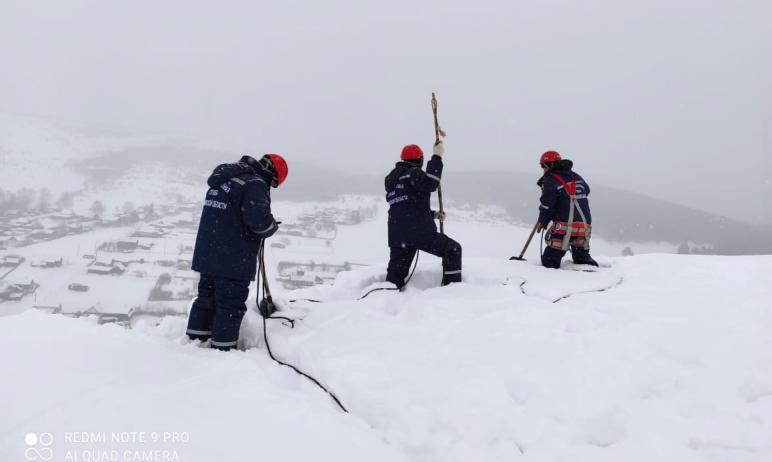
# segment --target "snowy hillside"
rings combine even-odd
[[[0,114],[0,241],[11,213],[33,219],[41,212],[63,211],[86,216],[94,216],[93,206],[98,202],[105,208],[105,216],[115,216],[123,209],[151,205],[166,205],[200,200],[201,188],[210,169],[219,163],[236,160],[243,152],[227,152],[200,139],[175,139],[159,136],[136,136],[99,134],[57,124],[43,118]],[[693,253],[746,254],[763,254],[772,251],[769,230],[687,207],[656,200],[630,191],[608,188],[593,181],[593,206],[597,237],[622,244],[650,251],[652,242],[659,242],[656,251],[673,252],[678,245],[685,245]],[[468,165],[449,159],[444,178],[446,204],[451,213],[488,204],[503,208],[511,221],[532,222],[538,203],[538,190],[534,185],[536,172],[518,173],[508,171],[486,172],[467,171]],[[392,158],[381,158],[365,172],[347,173],[326,165],[304,164],[288,152],[292,167],[287,184],[275,194],[277,199],[298,202],[317,202],[354,194],[382,197],[382,176],[392,165]]]
[[[13,191],[23,188],[39,189],[47,188],[55,197],[64,192],[80,190],[84,183],[84,176],[72,168],[74,162],[94,157],[130,144],[139,144],[141,140],[115,137],[100,137],[88,135],[58,125],[41,118],[0,114],[0,163],[3,173],[1,188],[7,191]]]
[[[223,154],[136,140],[86,137],[33,119],[0,117],[0,162],[3,168],[3,190],[48,188],[55,203],[60,192],[79,191],[66,201],[14,211],[0,225],[0,330],[11,350],[0,358],[0,461],[30,459],[30,451],[53,450],[56,460],[234,461],[260,457],[283,461],[328,460],[438,461],[769,460],[772,455],[772,326],[767,283],[772,257],[681,257],[644,252],[673,252],[673,243],[611,242],[601,219],[591,252],[604,266],[599,272],[553,271],[538,267],[539,238],[530,245],[525,263],[505,259],[520,250],[531,228],[500,206],[448,202],[447,232],[464,247],[464,284],[439,289],[440,262],[423,253],[406,293],[378,292],[355,302],[367,286],[385,277],[386,208],[381,196],[347,196],[328,201],[289,201],[292,190],[277,189],[272,206],[283,227],[268,243],[266,257],[275,297],[286,315],[299,320],[294,329],[272,320],[267,329],[275,354],[317,377],[337,394],[351,414],[343,414],[321,390],[267,358],[261,319],[250,311],[242,328],[240,351],[222,355],[186,341],[184,312],[194,293],[197,276],[189,267],[206,169],[228,158]],[[111,432],[146,432],[144,441],[123,433],[113,442]],[[615,257],[632,249],[639,257]],[[105,211],[95,213],[97,200]]]
[[[439,289],[439,262],[424,255],[406,293],[377,292],[360,301],[353,301],[374,280],[382,279],[386,268],[378,265],[341,273],[334,285],[281,293],[277,298],[286,315],[299,319],[294,329],[271,320],[267,331],[274,353],[319,378],[337,394],[351,414],[343,414],[321,390],[266,357],[260,316],[250,311],[242,328],[243,351],[224,353],[203,349],[184,340],[185,319],[168,317],[159,326],[132,330],[32,311],[0,318],[0,333],[11,350],[0,358],[3,375],[0,397],[0,460],[22,460],[27,448],[25,434],[50,432],[56,461],[73,454],[117,451],[120,461],[129,453],[157,451],[147,460],[222,461],[252,460],[393,461],[767,461],[772,459],[772,314],[769,306],[772,257],[716,257],[650,255],[599,259],[604,267],[597,272],[546,270],[531,262],[511,262],[501,258],[465,258],[465,283]],[[145,442],[110,442],[110,432],[147,432]],[[304,298],[327,300],[324,304],[290,300]],[[98,432],[107,432],[107,442],[98,441]],[[175,442],[171,432],[184,433]]]

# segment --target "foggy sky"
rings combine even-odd
[[[531,171],[538,177],[537,158],[542,151],[555,148],[575,161],[576,169],[590,181],[627,189],[751,221],[772,223],[769,211],[772,110],[772,1],[496,1],[492,2],[412,1],[150,1],[0,0],[0,113],[32,114],[100,131],[179,137],[241,153],[281,152],[291,161],[297,159],[353,172],[386,173],[404,144],[417,143],[429,150],[434,136],[429,100],[432,90],[438,92],[441,122],[446,131],[446,169]]]

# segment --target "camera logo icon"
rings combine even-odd
[[[25,459],[28,461],[38,461],[47,462],[53,460],[53,451],[51,448],[54,439],[52,433],[42,433],[38,434],[32,433],[27,433],[24,438],[24,441],[26,445],[25,454]]]

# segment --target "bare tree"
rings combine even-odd
[[[38,206],[38,210],[42,212],[46,211],[46,210],[51,204],[52,198],[52,194],[49,188],[42,188],[39,193]]]
[[[101,218],[101,217],[104,213],[106,209],[105,205],[99,200],[95,200],[92,204],[89,210],[95,218]]]

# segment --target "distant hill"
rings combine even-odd
[[[86,135],[32,118],[0,115],[0,163],[3,173],[0,195],[24,188],[42,189],[54,199],[61,193],[80,190],[83,186],[110,182],[124,174],[129,168],[151,162],[161,162],[180,167],[180,175],[189,175],[178,179],[194,184],[202,183],[215,164],[237,161],[241,154],[228,153],[205,147],[193,147],[187,142],[168,140]],[[677,245],[687,242],[711,248],[706,250],[719,254],[772,254],[772,226],[753,226],[736,220],[624,190],[606,187],[592,182],[592,172],[584,172],[592,186],[591,202],[596,233],[608,240],[626,242],[661,241]],[[514,219],[530,225],[536,220],[539,191],[535,183],[538,175],[512,172],[460,172],[451,168],[444,176],[443,185],[452,220],[452,204],[493,204],[503,206]],[[288,182],[274,197],[287,200],[333,199],[342,194],[362,194],[383,195],[383,178],[392,164],[379,164],[368,174],[343,173],[330,166],[321,167],[291,161]]]
[[[712,247],[712,253],[727,255],[772,253],[772,227],[760,227],[685,206],[653,198],[633,192],[591,183],[591,175],[586,175],[592,187],[591,202],[596,233],[611,241],[634,242],[658,241],[679,244],[685,242]],[[514,219],[529,224],[534,222],[538,214],[538,201],[540,192],[535,183],[539,176],[513,172],[475,172],[459,173],[451,171],[445,174],[443,180],[444,197],[449,207],[456,203],[466,204],[485,203],[503,206]],[[330,199],[345,193],[383,195],[383,177],[387,172],[377,175],[357,175],[340,173],[305,164],[292,165],[291,180],[278,196],[286,200]]]

